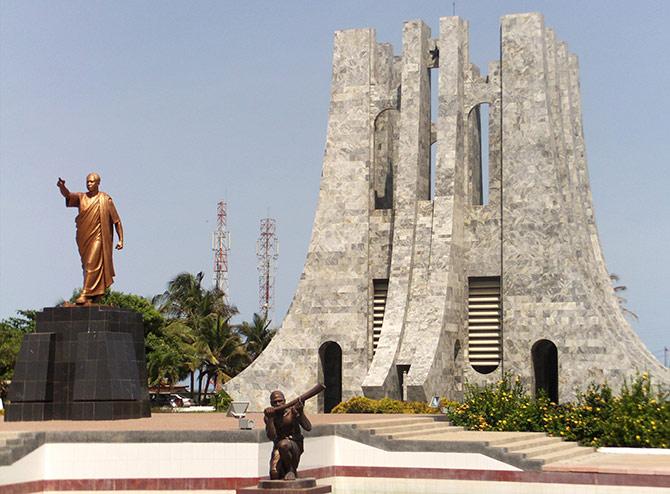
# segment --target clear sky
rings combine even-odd
[[[85,190],[85,175],[95,169],[102,177],[101,189],[113,196],[124,225],[127,247],[115,256],[117,290],[150,296],[163,291],[168,280],[181,271],[204,271],[210,284],[212,275],[211,234],[215,227],[217,201],[227,200],[232,246],[229,259],[231,298],[246,320],[258,309],[255,246],[261,219],[269,214],[277,220],[280,249],[277,274],[275,319],[281,319],[291,301],[305,257],[317,200],[328,113],[333,31],[346,28],[375,27],[378,41],[390,41],[399,53],[403,21],[422,17],[437,33],[438,17],[452,15],[452,1],[200,1],[62,1],[0,0],[0,318],[12,315],[16,309],[51,306],[81,284],[80,264],[74,240],[75,209],[66,209],[55,184],[60,175],[72,190]],[[471,59],[482,68],[499,56],[499,16],[509,13],[537,11],[580,58],[584,126],[596,216],[608,267],[627,287],[628,306],[640,316],[635,327],[652,352],[662,359],[662,348],[670,343],[666,295],[670,271],[668,168],[670,157],[670,101],[666,96],[670,83],[670,1],[545,1],[457,0],[455,13],[470,21]]]

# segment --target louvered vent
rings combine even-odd
[[[376,351],[381,333],[388,291],[388,279],[374,279],[373,283],[373,354]]]
[[[498,367],[501,357],[501,315],[500,292],[500,277],[487,277],[485,278],[469,278],[468,309],[468,352],[470,364],[478,373],[487,374],[493,371]]]

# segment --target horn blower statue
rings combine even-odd
[[[267,436],[274,444],[270,460],[270,479],[275,480],[296,480],[300,458],[304,450],[303,445],[304,439],[301,429],[308,431],[312,430],[312,425],[304,411],[304,402],[310,398],[316,396],[325,389],[324,385],[318,384],[292,401],[287,403],[283,393],[277,389],[270,394],[271,407],[264,409],[264,422]]]

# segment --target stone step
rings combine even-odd
[[[386,435],[398,432],[399,433],[408,431],[427,430],[445,427],[451,425],[448,421],[440,422],[435,421],[433,422],[424,422],[399,425],[391,425],[376,427],[369,429],[369,432],[374,435]]]
[[[581,447],[581,448],[589,451],[581,451],[577,454],[572,454],[568,457],[564,458],[556,457],[558,458],[549,458],[547,462],[543,461],[543,466],[551,466],[545,470],[551,471],[555,469],[551,467],[558,467],[558,471],[562,471],[560,462],[567,461],[569,465],[574,466],[575,463],[579,464],[583,462],[586,465],[592,464],[596,465],[600,462],[595,460],[601,460],[604,453],[599,453],[590,447]],[[572,460],[576,458],[579,458],[578,463]],[[569,453],[562,450],[561,455]]]
[[[506,444],[504,443],[496,445],[496,447],[505,448],[507,451],[514,452],[527,449],[549,445],[562,442],[560,438],[557,437],[543,436],[517,441]]]
[[[523,454],[527,458],[533,458],[544,457],[553,453],[580,447],[576,443],[560,441],[553,443],[529,447],[516,450],[515,453]]]
[[[488,441],[488,445],[499,447],[506,447],[507,444],[513,444],[511,443],[521,442],[534,439],[548,437],[545,433],[541,432],[517,432],[516,435]]]
[[[35,434],[23,432],[15,432],[17,433],[4,434],[0,444],[0,465],[10,465],[19,459],[36,449],[40,444],[40,442]]]
[[[441,427],[427,430],[423,428],[419,430],[410,431],[393,433],[387,436],[391,439],[420,439],[424,440],[428,438],[434,438],[439,435],[440,439],[438,440],[448,440],[448,437],[442,437],[442,435],[459,432],[464,430],[463,427],[457,426],[445,425]]]
[[[574,459],[592,455],[595,451],[593,448],[580,446],[573,443],[573,447],[557,451],[534,457],[534,459],[543,461],[544,465],[561,461]]]
[[[409,418],[386,419],[363,421],[352,424],[353,428],[363,430],[387,426],[426,423],[431,423],[436,421],[436,418],[432,417],[407,417]]]
[[[448,442],[455,441],[461,441],[465,440],[458,435],[469,432],[468,431],[451,429],[451,427],[457,427],[455,426],[449,426],[450,428],[446,430],[440,431],[435,431],[429,432],[425,434],[421,433],[416,434],[410,437],[412,440],[425,441],[444,441]],[[478,441],[478,439],[465,439],[472,441]]]

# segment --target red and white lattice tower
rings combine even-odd
[[[271,218],[266,218],[260,220],[260,234],[257,244],[257,252],[259,280],[259,305],[261,315],[268,316],[272,309],[274,300],[274,282],[276,267],[276,262],[278,258],[278,241],[276,233],[276,221]]]
[[[230,245],[229,244],[229,233],[227,229],[227,210],[225,201],[220,201],[217,205],[217,227],[212,236],[212,248],[214,255],[213,282],[215,288],[221,291],[225,299],[228,300],[228,257]]]

